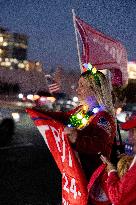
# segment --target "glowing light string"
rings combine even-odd
[[[91,73],[91,77],[92,75],[98,85],[100,86],[101,84],[100,83],[99,74],[95,66],[94,68],[91,64],[92,63],[84,63],[82,66],[82,74],[81,75],[83,76],[87,74],[89,74],[88,78],[89,77]]]
[[[67,126],[70,127],[74,127],[78,129],[82,129],[88,125],[89,125],[89,124],[95,116],[95,115],[98,111],[99,113],[100,107],[95,107],[91,110],[88,110],[88,106],[84,105],[80,111],[78,111],[72,115],[70,116],[69,121]]]

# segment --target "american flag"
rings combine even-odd
[[[60,89],[60,84],[56,82],[52,76],[50,75],[45,75],[48,88],[50,93],[58,92]]]
[[[55,83],[48,85],[48,88],[50,93],[57,92],[60,90],[60,87],[58,83]]]

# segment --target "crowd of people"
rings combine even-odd
[[[15,123],[13,119],[11,118],[5,118],[1,121],[0,126],[0,147],[6,146],[10,145],[11,142],[14,134],[15,132]]]

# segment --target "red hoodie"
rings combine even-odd
[[[117,172],[111,172],[108,178],[107,179],[107,184],[108,194],[111,201],[114,205],[136,205],[136,164],[134,165],[133,165],[121,179],[118,177]]]

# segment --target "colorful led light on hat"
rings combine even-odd
[[[84,63],[82,66],[82,70],[81,75],[83,76],[87,76],[85,77],[90,78],[90,76],[93,76],[94,79],[97,85],[98,84],[100,87],[101,83],[100,85],[99,73],[96,68],[97,67],[93,67],[90,63]]]

